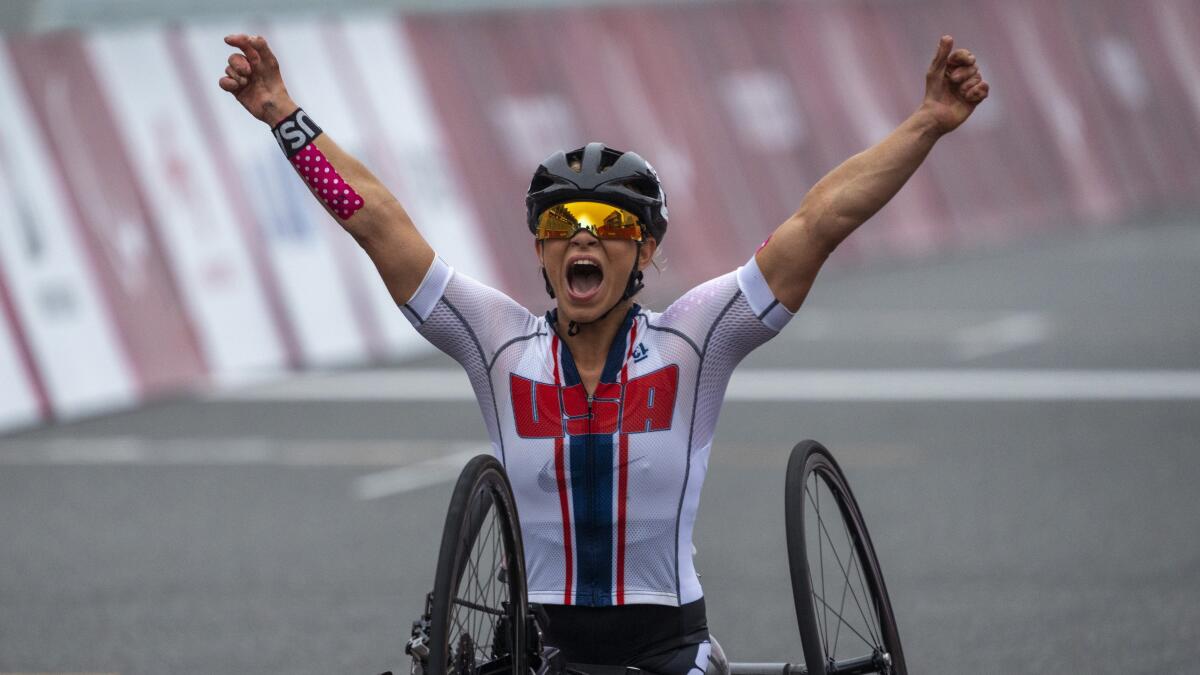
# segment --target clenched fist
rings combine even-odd
[[[926,76],[926,90],[921,108],[931,116],[938,130],[943,133],[952,131],[962,124],[988,95],[989,87],[976,64],[976,57],[967,49],[953,49],[954,39],[949,35],[941,37],[936,54]]]
[[[224,76],[219,81],[219,86],[232,94],[250,114],[272,127],[296,109],[296,105],[288,94],[281,75],[278,62],[264,37],[235,34],[224,37],[226,43],[240,50],[230,55]]]

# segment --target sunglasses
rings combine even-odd
[[[537,221],[536,239],[540,240],[551,239],[569,239],[583,229],[600,239],[625,240],[639,242],[644,240],[644,228],[638,217],[624,209],[600,202],[577,201],[564,203],[553,206],[542,212]]]

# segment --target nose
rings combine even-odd
[[[585,247],[599,246],[599,239],[588,230],[578,230],[569,241],[570,246]]]

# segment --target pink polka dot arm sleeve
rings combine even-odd
[[[365,204],[362,196],[341,176],[314,142],[322,131],[303,110],[299,108],[273,128],[274,135],[293,166],[316,196],[341,220],[347,220]]]
[[[315,144],[310,143],[290,160],[293,165],[316,195],[324,202],[326,206],[342,220],[350,218],[364,204],[361,196],[348,184],[342,178]]]

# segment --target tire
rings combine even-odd
[[[806,440],[795,446],[787,464],[785,501],[788,556],[796,613],[808,675],[822,675],[845,672],[908,675],[891,604],[874,549],[856,501],[843,474],[830,452],[816,441]]]
[[[516,508],[509,482],[499,461],[489,455],[480,455],[472,459],[463,470],[454,489],[444,526],[430,611],[429,674],[434,675],[487,675],[491,673],[528,673],[527,622],[528,607],[523,551]]]

